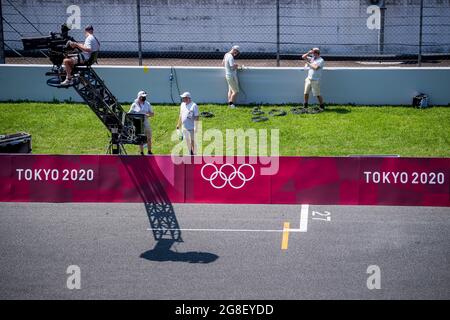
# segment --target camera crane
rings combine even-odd
[[[144,133],[144,119],[145,115],[139,114],[127,114],[122,107],[116,98],[91,66],[96,62],[98,52],[93,52],[89,60],[84,64],[75,66],[74,71],[73,84],[64,86],[60,84],[65,80],[66,74],[62,66],[64,58],[68,56],[69,53],[78,53],[68,45],[68,41],[76,41],[68,35],[69,28],[65,24],[61,26],[61,33],[50,33],[50,35],[45,37],[22,38],[23,45],[25,50],[47,49],[49,57],[53,64],[52,71],[45,73],[52,78],[47,80],[47,85],[58,88],[68,88],[72,86],[111,133],[111,140],[108,148],[107,153],[112,154],[126,154],[124,144],[140,144],[146,142],[146,137]]]

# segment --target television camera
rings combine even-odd
[[[69,54],[78,52],[69,46],[69,41],[75,41],[73,37],[69,36],[70,29],[65,23],[61,27],[61,32],[59,33],[51,32],[49,36],[37,37],[26,37],[22,38],[24,50],[48,50],[48,56],[51,62],[56,66],[61,66],[65,57]]]
[[[80,65],[76,65],[73,71],[74,81],[72,85],[63,86],[61,83],[65,78],[65,72],[62,65],[65,58],[70,54],[75,54],[81,52],[80,50],[71,48],[70,42],[76,42],[69,34],[70,29],[66,24],[62,24],[60,33],[55,33],[51,32],[49,36],[37,37],[30,37],[22,38],[24,50],[47,50],[49,59],[53,64],[53,69],[45,74],[53,78],[47,80],[47,85],[58,88],[66,88],[73,87],[83,99],[111,133],[111,140],[107,152],[114,154],[121,154],[126,153],[123,144],[143,144],[147,141],[144,130],[144,123],[145,115],[139,114],[127,114],[118,101],[95,71],[91,68],[91,64],[96,63],[97,52],[90,54],[96,58],[90,60],[86,63]]]

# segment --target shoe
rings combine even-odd
[[[144,152],[140,152],[140,155],[144,155]]]
[[[154,154],[150,151],[148,151],[148,155],[152,155]]]
[[[233,109],[237,107],[233,104],[232,104],[228,106]]]
[[[68,85],[72,85],[73,84],[73,80],[71,79],[66,78],[65,81],[64,81],[59,84],[64,86]]]

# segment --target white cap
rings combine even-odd
[[[240,47],[237,45],[236,45],[231,48],[238,51],[240,51]]]
[[[191,98],[191,96],[190,92],[185,92],[179,96],[182,98],[188,97]]]
[[[137,98],[144,97],[148,96],[146,95],[148,94],[144,91],[139,91],[137,95]]]

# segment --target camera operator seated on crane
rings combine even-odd
[[[97,55],[100,47],[100,43],[97,39],[93,34],[94,30],[92,25],[85,26],[85,36],[86,38],[84,44],[71,41],[68,42],[68,45],[72,48],[81,50],[81,52],[77,54],[70,55],[62,61],[64,65],[66,72],[66,77],[65,81],[61,82],[61,85],[73,85],[72,73],[73,69],[76,65],[80,65],[87,64],[93,55]]]
[[[145,115],[144,122],[145,133],[147,140],[148,154],[152,156],[152,130],[150,124],[149,118],[154,116],[153,108],[151,104],[145,100],[148,94],[144,91],[138,91],[137,97],[133,103],[130,108],[129,113],[136,113]],[[144,145],[140,143],[140,154],[144,156]]]

